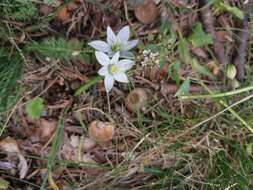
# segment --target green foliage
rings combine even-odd
[[[38,119],[41,115],[44,109],[43,101],[45,100],[41,99],[43,98],[37,97],[33,99],[31,99],[26,105],[26,109],[25,107],[26,112],[30,118],[34,119]]]
[[[182,38],[184,39],[180,39],[178,46],[178,50],[179,54],[180,57],[183,62],[188,64],[189,62],[190,64],[191,58],[190,53],[188,47],[188,41],[187,43],[186,39]]]
[[[4,190],[8,189],[9,185],[9,182],[0,177],[0,189]]]
[[[240,19],[243,19],[244,18],[244,14],[239,8],[230,6],[229,4],[225,3],[224,3],[220,0],[214,0],[212,1],[213,5],[213,6],[215,10],[215,12],[224,12],[224,11],[228,12],[232,14],[236,17]]]
[[[59,6],[60,3],[62,3],[58,0],[43,0],[44,3],[50,6]]]
[[[190,80],[188,77],[181,85],[177,91],[175,95],[176,96],[186,95],[189,94]]]
[[[206,180],[211,183],[219,184],[221,189],[225,189],[229,186],[235,185],[233,186],[235,187],[230,189],[241,190],[251,190],[253,187],[251,174],[253,170],[253,161],[252,156],[247,153],[246,148],[234,140],[230,140],[226,139],[224,143],[229,151],[230,152],[221,151],[214,155],[212,159],[212,164],[209,168],[209,175]],[[209,190],[210,189],[215,189],[207,184],[205,189]]]
[[[177,86],[179,85],[180,81],[180,73],[179,75],[180,71],[180,65],[181,65],[180,61],[176,61],[174,62],[171,64],[170,64],[168,72],[169,72],[169,76],[176,82]]]
[[[23,21],[28,20],[35,17],[37,13],[37,9],[34,3],[30,1],[26,0],[2,0],[0,6],[0,15],[1,15],[6,18],[13,20]]]
[[[192,65],[194,70],[199,74],[205,76],[207,76],[211,78],[215,78],[214,77],[210,71],[208,70],[203,66],[198,63],[197,59],[194,58],[192,61]]]
[[[200,22],[196,24],[193,29],[193,33],[190,35],[189,40],[195,48],[196,47],[202,47],[213,43],[213,40],[211,35],[210,34],[206,34],[203,30],[202,25]]]
[[[49,39],[44,40],[41,42],[36,42],[34,41],[26,45],[26,50],[30,52],[33,52],[41,54],[43,56],[57,59],[68,60],[78,58],[82,58],[86,60],[87,61],[89,61],[89,57],[83,50],[83,44],[79,41],[66,41],[66,40],[62,38],[54,39],[56,38],[51,38]]]
[[[22,60],[20,56],[15,54],[11,55],[6,52],[2,49],[0,49],[0,87],[1,85],[0,92],[0,112],[2,112],[9,108],[10,106],[14,104],[19,94],[20,88],[18,84],[17,86],[17,81],[21,78],[22,74],[23,66]]]

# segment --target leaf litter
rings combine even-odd
[[[53,1],[31,2],[34,7],[23,16],[32,15],[30,19],[15,19],[16,13],[11,17],[3,17],[15,41],[4,41],[4,46],[20,50],[27,63],[22,79],[17,79],[17,84],[22,86],[21,92],[22,100],[5,113],[10,116],[0,142],[1,151],[0,164],[0,187],[5,188],[11,187],[24,189],[28,188],[77,189],[116,189],[123,188],[180,189],[193,187],[197,189],[224,189],[241,182],[240,186],[252,188],[252,180],[248,177],[252,171],[252,155],[244,152],[245,144],[249,150],[251,140],[250,133],[232,115],[228,114],[206,123],[197,129],[189,130],[194,126],[225,108],[212,99],[187,101],[179,100],[182,95],[207,93],[206,87],[213,92],[225,92],[242,85],[251,85],[250,69],[246,69],[253,58],[249,48],[252,43],[252,36],[247,35],[252,17],[242,17],[244,7],[242,2],[215,0],[213,5],[205,1],[155,1],[151,0],[121,1],[104,0],[100,1],[87,1],[73,0],[69,1]],[[97,62],[94,50],[87,44],[94,40],[105,39],[108,26],[118,35],[123,27],[128,25],[131,32],[131,39],[138,39],[139,43],[132,52],[135,56],[133,68],[126,72],[129,83],[116,83],[110,91],[105,89],[102,78],[96,78],[101,65]],[[237,109],[235,110],[250,123],[251,110],[247,115]],[[63,133],[59,133],[59,121],[63,113]],[[229,104],[239,100],[239,96],[229,99],[222,99]],[[234,28],[242,24],[244,32],[235,32]],[[230,182],[226,172],[235,174],[235,179]],[[245,177],[244,182],[240,181],[239,175]],[[1,3],[0,10],[7,10]],[[246,104],[243,109],[250,110]],[[233,37],[238,33],[239,39]],[[237,80],[238,86],[233,85]],[[235,165],[243,167],[237,169]],[[243,163],[248,163],[247,168]],[[35,15],[33,8],[37,10]],[[242,66],[246,70],[240,70]],[[214,176],[220,176],[219,180]],[[81,88],[84,83],[85,88]]]

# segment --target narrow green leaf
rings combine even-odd
[[[178,47],[179,54],[182,61],[186,63],[189,63],[189,61],[191,58],[188,47],[188,42],[183,38],[181,39],[180,39]]]
[[[203,66],[198,63],[197,59],[193,59],[192,62],[194,69],[201,75],[207,76],[211,78],[215,78],[214,77],[210,71],[208,70]]]
[[[177,86],[179,85],[180,81],[180,75],[179,73],[180,69],[180,65],[181,65],[180,61],[176,61],[171,64],[170,65],[168,71],[170,77],[176,82]]]
[[[213,0],[213,2],[212,3],[214,8],[216,12],[223,12],[225,11],[230,13],[236,17],[242,20],[244,18],[244,14],[243,11],[242,11],[238,8],[234,6],[232,6],[226,3],[224,3],[220,0]]]
[[[226,11],[232,14],[238,18],[242,20],[244,18],[244,14],[239,8],[230,6],[230,5],[223,3],[222,4],[223,6]]]

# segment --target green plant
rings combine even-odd
[[[202,47],[206,45],[212,44],[213,42],[212,36],[210,34],[206,34],[203,30],[202,24],[200,23],[198,23],[194,26],[192,34],[189,36],[189,40],[195,48],[196,47]]]
[[[78,58],[82,58],[86,60],[87,61],[89,61],[89,56],[87,55],[87,51],[83,50],[83,44],[79,41],[68,41],[62,38],[54,39],[56,38],[49,38],[51,39],[46,39],[40,42],[36,42],[34,41],[30,43],[27,44],[25,48],[28,52],[32,52],[40,54],[46,57],[58,59],[67,60]]]
[[[35,119],[39,118],[41,115],[44,109],[43,101],[45,100],[41,99],[43,98],[37,97],[33,99],[32,99],[27,103],[26,108],[26,112],[30,118]]]
[[[0,92],[0,112],[4,112],[7,109],[12,105],[14,104],[20,92],[20,86],[16,84],[18,80],[21,79],[22,75],[23,67],[23,63],[21,57],[17,54],[10,54],[8,53],[4,50],[0,49],[0,87],[1,85]]]
[[[2,0],[0,4],[0,15],[8,19],[22,21],[28,20],[35,17],[34,16],[37,14],[37,9],[34,3],[30,1],[26,0],[20,1],[22,0]]]
[[[244,18],[244,14],[243,11],[242,11],[238,8],[234,6],[228,5],[230,4],[225,3],[220,0],[212,0],[211,2],[213,5],[214,9],[216,13],[223,12],[225,11],[230,13],[236,17],[240,19],[243,19]]]

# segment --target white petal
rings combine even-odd
[[[116,53],[114,52],[110,49],[108,53],[109,58],[110,57],[114,57],[112,56]]]
[[[132,41],[128,41],[124,48],[125,51],[127,51],[131,49],[137,45],[139,40],[130,40]]]
[[[125,73],[121,72],[117,72],[119,73],[116,73],[113,75],[116,81],[123,82],[124,83],[128,83],[128,79]]]
[[[102,52],[97,51],[96,50],[95,55],[98,61],[101,65],[106,65],[110,63],[110,59],[109,58],[107,54],[106,56],[106,54]]]
[[[108,66],[103,66],[103,67],[99,69],[98,73],[99,75],[104,76],[109,75],[108,68]]]
[[[117,63],[119,64],[117,64],[121,71],[123,71],[123,72],[128,70],[131,69],[132,65],[133,67],[134,61],[127,59],[123,59],[125,60],[121,60]]]
[[[110,47],[111,46],[112,46],[117,39],[117,38],[115,34],[112,30],[110,26],[108,26],[107,29],[107,41]]]
[[[114,54],[111,60],[112,65],[113,64],[117,64],[118,62],[120,53],[118,52]]]
[[[134,59],[134,54],[130,52],[124,51],[122,52],[120,52],[120,57],[130,59]]]
[[[122,42],[127,42],[129,39],[130,35],[130,31],[129,26],[126,26],[124,27],[119,31],[117,35],[118,39]]]
[[[110,46],[105,42],[100,40],[97,40],[93,41],[87,44],[89,45],[95,49],[99,51],[106,52],[108,52],[110,50]]]
[[[114,80],[113,76],[109,75],[105,76],[104,82],[105,88],[107,93],[110,92],[110,91],[112,88],[114,84]]]

